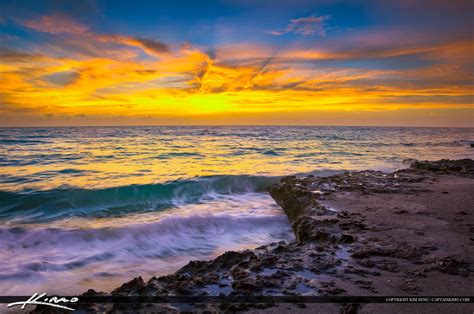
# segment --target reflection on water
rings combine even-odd
[[[0,129],[0,294],[29,294],[35,292],[70,294],[80,293],[89,288],[107,291],[136,276],[150,277],[172,272],[193,259],[210,259],[228,250],[239,250],[281,240],[292,241],[294,237],[288,222],[282,211],[264,191],[282,175],[311,172],[318,175],[326,175],[342,170],[376,169],[391,170],[401,167],[405,158],[431,159],[473,157],[473,129],[309,127],[95,127],[91,128],[50,128]],[[343,248],[338,254],[348,254]],[[215,286],[205,288],[214,292]]]
[[[49,189],[61,186],[93,188],[162,182],[178,179],[212,175],[282,175],[324,169],[365,169],[369,168],[392,169],[399,166],[404,158],[435,159],[446,157],[465,157],[473,155],[470,143],[474,143],[473,129],[414,128],[324,127],[108,127],[91,127],[86,128],[58,128],[0,129],[0,165],[2,169],[0,180],[0,190],[37,189]]]

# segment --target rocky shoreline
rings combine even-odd
[[[410,168],[387,174],[376,171],[349,172],[328,177],[286,177],[269,188],[269,193],[282,208],[288,217],[297,240],[292,243],[273,243],[241,252],[228,252],[211,261],[192,261],[173,274],[144,281],[140,276],[112,291],[111,295],[141,296],[160,295],[206,296],[213,295],[240,296],[269,295],[347,295],[351,296],[392,295],[473,295],[474,286],[471,276],[473,271],[474,241],[474,161],[469,159],[429,162],[411,161]],[[86,311],[134,312],[227,311],[259,311],[284,312],[290,310],[335,313],[412,311],[416,312],[461,311],[472,311],[471,305],[427,304],[414,305],[400,304],[233,304],[96,304],[80,308]],[[107,294],[90,290],[83,295],[98,296]]]

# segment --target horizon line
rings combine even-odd
[[[45,125],[31,126],[0,126],[0,129],[21,128],[75,128],[98,127],[108,127],[112,128],[117,127],[348,127],[361,128],[365,127],[374,128],[445,128],[468,129],[474,128],[474,126],[413,126],[391,125],[332,125],[322,124],[320,125],[316,124],[312,125],[308,124],[217,124],[213,125],[209,124],[166,124],[162,125],[158,124],[153,124],[135,125],[66,125],[49,126]]]

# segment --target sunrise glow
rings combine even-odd
[[[26,10],[22,2],[2,1],[0,20],[0,126],[60,125],[213,124],[284,124],[473,126],[473,61],[472,4],[462,1],[447,5],[426,1],[382,4],[376,1],[339,3],[303,1],[290,7],[287,2],[189,2],[177,10],[172,3],[128,4],[112,6],[105,2],[75,1],[57,5],[31,2]]]

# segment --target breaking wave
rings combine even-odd
[[[247,176],[237,176],[226,175],[222,176],[211,176],[185,180],[179,180],[158,184],[134,185],[97,189],[61,188],[42,191],[0,192],[0,219],[30,222],[39,222],[47,220],[74,217],[111,217],[119,215],[162,210],[184,204],[197,203],[212,199],[222,195],[239,194],[254,192],[264,192],[269,185],[277,181],[279,177]]]

